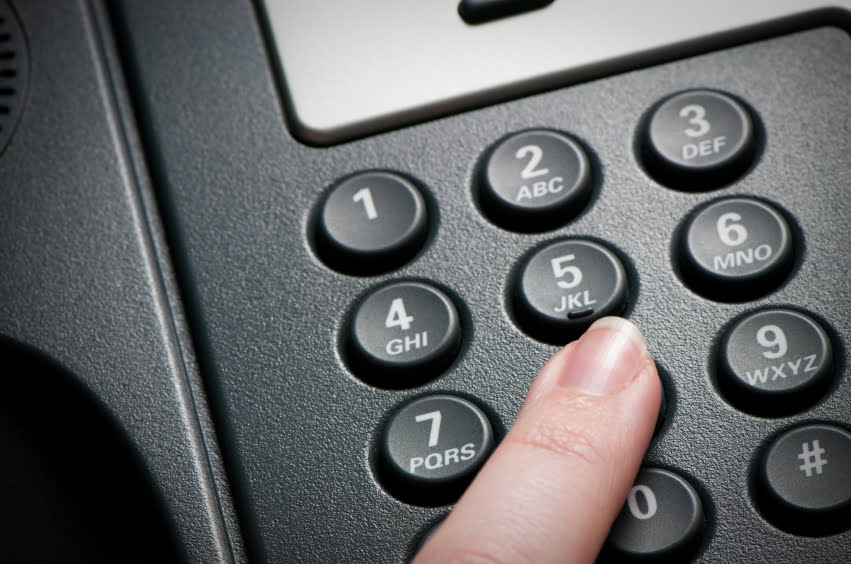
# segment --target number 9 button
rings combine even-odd
[[[744,301],[766,293],[781,283],[789,273],[794,257],[792,234],[787,222],[779,211],[767,203],[751,198],[729,198],[713,202],[687,220],[680,238],[678,254],[680,271],[688,283],[696,290],[716,299],[729,302]]]
[[[527,333],[543,341],[562,344],[576,337],[594,321],[605,316],[621,313],[625,307],[628,291],[625,269],[615,254],[601,244],[589,240],[573,239],[552,243],[535,251],[522,267],[515,283],[513,304],[517,321]]]
[[[376,385],[389,388],[402,388],[415,386],[434,376],[454,359],[460,345],[461,331],[458,313],[450,298],[433,286],[417,282],[396,282],[372,292],[356,308],[348,334],[347,352],[350,365],[362,379]]]
[[[394,495],[425,505],[437,505],[449,502],[457,498],[487,458],[494,446],[492,426],[484,413],[468,400],[449,395],[435,395],[421,398],[408,403],[392,415],[384,430],[379,447],[380,455],[380,475],[383,483]]]
[[[735,324],[721,342],[718,377],[721,390],[730,401],[745,411],[762,415],[780,415],[798,411],[817,401],[830,385],[833,375],[833,357],[831,343],[825,330],[809,316],[788,309],[769,309],[749,315]]]
[[[357,274],[370,274],[389,270],[400,265],[414,256],[424,243],[427,233],[427,215],[425,202],[418,188],[411,182],[397,174],[379,171],[367,171],[348,177],[333,187],[323,202],[319,215],[316,233],[318,250],[323,260],[336,269]]]

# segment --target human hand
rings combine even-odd
[[[494,563],[594,562],[631,487],[653,432],[662,396],[658,374],[639,330],[627,320],[610,317],[596,321],[580,339],[564,347],[545,364],[533,383],[515,423],[449,515],[415,558],[414,564],[437,562]]]

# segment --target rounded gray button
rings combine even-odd
[[[349,332],[347,352],[350,364],[357,375],[366,381],[382,387],[402,388],[415,386],[436,375],[454,359],[460,345],[461,331],[458,313],[452,302],[444,293],[430,285],[417,282],[396,282],[373,292],[357,306]]]
[[[754,158],[756,145],[754,128],[750,115],[744,106],[730,96],[716,91],[700,89],[682,92],[667,99],[653,110],[643,134],[642,149],[643,160],[650,173],[663,183],[682,189],[703,189],[724,184],[744,172]]]
[[[812,318],[796,311],[784,309],[769,309],[749,315],[735,324],[722,341],[719,363],[719,385],[724,396],[738,407],[748,412],[763,415],[782,415],[799,411],[813,404],[821,398],[833,380],[834,366],[831,342],[825,330]]]
[[[334,269],[359,274],[369,274],[391,270],[413,257],[425,241],[427,230],[427,216],[425,202],[419,190],[411,182],[399,175],[390,172],[370,171],[348,177],[333,187],[322,204],[317,227],[317,240],[319,255]]]
[[[625,307],[628,291],[625,269],[615,254],[601,244],[589,240],[575,239],[555,242],[535,251],[523,265],[514,289],[514,308],[518,322],[527,333],[543,341],[562,344],[576,337],[598,318],[622,312]]]
[[[563,134],[546,130],[532,130],[514,134],[499,142],[487,155],[480,179],[480,200],[483,212],[496,223],[510,229],[525,231],[542,231],[564,224],[580,212],[588,201],[591,191],[591,178],[589,161],[584,151],[576,141]]]
[[[794,257],[794,247],[791,229],[781,213],[770,204],[751,198],[728,198],[712,202],[687,220],[681,237],[678,254],[680,270],[684,278],[696,291],[719,300],[732,302],[743,301],[768,293],[780,284],[790,272]]]
[[[761,508],[766,517],[781,528],[796,533],[817,536],[833,534],[851,527],[851,442],[851,433],[835,426],[819,424],[798,427],[786,432],[772,442],[762,458],[758,475],[759,499]]]
[[[450,395],[435,395],[417,399],[399,409],[391,418],[382,436],[380,446],[382,482],[400,497],[427,505],[437,505],[451,501],[459,495],[488,457],[495,444],[491,424],[483,412],[470,401]]]

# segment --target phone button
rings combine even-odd
[[[621,314],[625,308],[628,292],[626,272],[620,260],[611,250],[596,242],[580,239],[573,239],[555,242],[536,250],[524,262],[514,283],[513,294],[513,306],[516,319],[525,332],[538,339],[556,344],[563,344],[577,337],[594,321],[604,316]]]
[[[686,221],[680,237],[678,253],[679,269],[685,281],[698,292],[721,301],[734,302],[746,301],[768,293],[784,281],[790,272],[794,257],[793,235],[788,223],[780,211],[768,203],[751,198],[729,198],[716,201],[703,208]]]
[[[767,518],[782,529],[804,535],[821,536],[833,534],[848,529],[851,523],[851,435],[848,431],[831,425],[817,424],[798,427],[784,433],[771,444],[762,458],[758,475],[758,482],[760,507]]]
[[[633,486],[628,495],[627,502],[613,525],[606,543],[604,554],[614,556],[616,561],[626,558],[680,561],[686,561],[696,548],[704,527],[705,519],[700,497],[689,482],[674,472],[656,468],[645,468],[640,471]]]
[[[397,389],[416,386],[435,376],[455,358],[461,339],[461,327],[457,310],[450,298],[433,286],[418,282],[396,282],[372,292],[356,308],[349,330],[346,351],[349,363],[356,374],[364,380],[377,386]]]
[[[493,450],[495,442],[491,423],[481,409],[469,401],[452,395],[435,395],[420,398],[405,405],[391,416],[380,439],[380,475],[383,483],[394,495],[412,502],[425,505],[440,505],[457,499]]]
[[[420,190],[410,181],[395,173],[379,171],[369,171],[353,175],[336,184],[322,203],[317,223],[316,238],[319,254],[328,265],[340,271],[357,274],[372,274],[388,271],[411,259],[422,246],[426,238],[428,227],[426,205]]]
[[[491,220],[507,229],[532,232],[552,229],[566,223],[584,209],[592,190],[590,166],[586,153],[578,143],[564,134],[547,130],[531,130],[513,134],[497,143],[487,154],[479,175],[479,200],[483,211]]]
[[[642,131],[642,159],[649,173],[662,183],[682,190],[700,190],[716,187],[735,179],[752,163],[757,149],[753,122],[750,114],[742,104],[727,94],[711,90],[700,89],[687,91],[671,96],[653,109]]]
[[[751,314],[737,322],[723,339],[720,351],[718,382],[723,395],[732,403],[746,412],[768,416],[785,415],[800,411],[821,399],[833,381],[833,354],[830,339],[821,325],[807,315],[789,309],[770,309]]]

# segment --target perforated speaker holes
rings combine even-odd
[[[4,150],[15,128],[24,103],[28,69],[27,52],[23,32],[17,17],[8,2],[0,0],[0,156]]]

